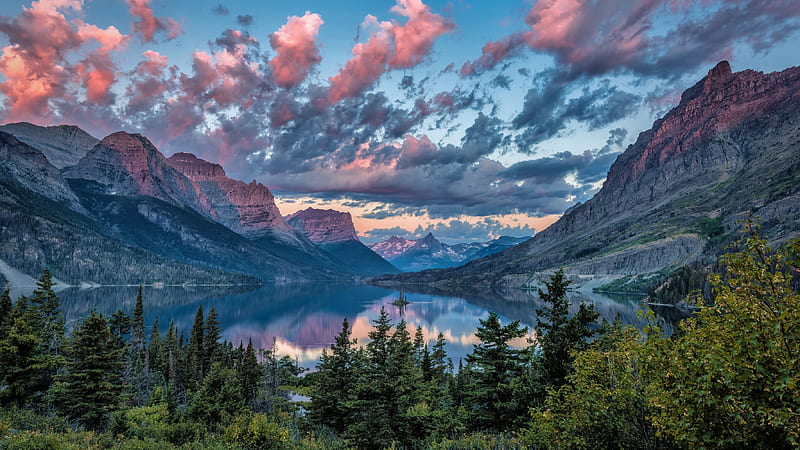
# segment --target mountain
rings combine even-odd
[[[127,284],[158,281],[179,280],[201,283],[222,282],[233,283],[256,282],[256,278],[207,268],[196,267],[157,255],[111,237],[107,226],[94,218],[59,170],[50,163],[42,152],[5,133],[0,131],[0,266],[8,279],[8,273],[21,272],[36,279],[46,267],[57,277],[74,285],[82,281],[98,281],[110,284]]]
[[[573,206],[555,223],[526,242],[489,257],[474,261],[458,269],[434,271],[377,279],[378,283],[429,283],[437,285],[469,284],[497,288],[519,285],[531,279],[533,273],[551,273],[560,267],[583,280],[612,280],[634,275],[666,273],[693,262],[708,263],[715,260],[725,245],[737,237],[741,228],[739,221],[753,213],[759,216],[763,234],[774,244],[800,235],[800,89],[800,67],[768,74],[747,70],[733,74],[728,62],[721,62],[694,86],[684,92],[678,105],[657,121],[615,160],[601,190],[586,203]]]
[[[287,223],[342,263],[342,267],[359,275],[371,276],[390,273],[398,273],[398,269],[361,242],[358,238],[350,213],[331,210],[324,210],[308,208],[286,217]]]
[[[169,165],[166,159],[147,138],[139,134],[131,134],[120,131],[106,137],[96,145],[74,166],[65,169],[64,173],[66,178],[94,181],[104,187],[105,194],[127,196],[146,196],[155,198],[177,206],[188,206],[199,213],[215,219],[219,216],[211,206],[211,202],[198,186],[187,177]]]
[[[284,220],[276,205],[272,194],[267,187],[254,181],[248,184],[228,177],[222,166],[197,158],[194,154],[179,152],[167,159],[168,164],[197,184],[208,199],[216,220],[235,232],[249,238],[260,237],[271,233],[292,235],[291,229]]]
[[[394,236],[385,241],[372,244],[369,247],[397,267],[404,271],[417,271],[435,268],[443,268],[456,267],[474,259],[484,257],[501,251],[513,245],[523,242],[529,238],[518,238],[503,236],[489,242],[475,243],[461,243],[453,245],[444,244],[435,238],[431,232],[419,240],[410,240]]]
[[[74,165],[94,147],[99,141],[75,125],[61,125],[44,127],[25,122],[19,122],[0,126],[0,130],[15,136],[19,140],[41,151],[52,165],[59,169]]]
[[[166,158],[144,136],[122,132],[111,134],[95,145],[74,165],[60,171],[50,163],[44,153],[5,133],[0,132],[0,207],[1,236],[0,259],[10,268],[36,277],[45,268],[50,268],[54,275],[72,284],[84,281],[105,284],[135,283],[159,281],[185,283],[245,283],[343,279],[352,277],[339,261],[290,228],[282,218],[268,190],[263,185],[242,183],[220,176],[202,182],[208,187],[225,188],[227,202],[208,196],[200,185],[170,165]],[[225,224],[231,210],[235,210],[237,222]],[[246,233],[260,225],[263,235]]]

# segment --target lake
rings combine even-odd
[[[403,310],[391,304],[400,294],[395,290],[365,285],[301,284],[282,286],[244,287],[145,287],[143,291],[145,319],[148,335],[156,317],[163,336],[172,318],[178,328],[188,337],[198,306],[202,305],[206,316],[211,308],[216,308],[223,331],[224,339],[238,345],[251,339],[256,347],[269,348],[276,342],[279,354],[292,356],[304,367],[314,367],[323,349],[329,346],[340,331],[343,318],[347,317],[353,327],[353,336],[361,343],[366,342],[373,320],[378,317],[381,307],[385,308],[395,323],[403,317],[412,327],[421,326],[427,339],[433,342],[440,331],[447,337],[447,352],[457,367],[458,360],[470,352],[477,341],[473,332],[489,311],[498,312],[504,322],[517,319],[530,328],[536,324],[535,310],[543,305],[536,294],[518,291],[501,298],[495,294],[464,293],[444,295],[426,293],[404,292],[409,303]],[[57,293],[62,300],[62,310],[70,328],[93,309],[107,316],[119,310],[130,314],[134,307],[137,287],[99,287],[92,289],[70,288]],[[618,314],[623,322],[641,326],[636,313],[642,309],[641,296],[607,296],[594,293],[570,292],[570,298],[575,306],[582,300],[593,304],[601,315],[611,322]],[[409,330],[413,337],[414,329]]]

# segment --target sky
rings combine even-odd
[[[247,0],[0,0],[0,123],[26,121],[42,125],[75,124],[99,138],[119,130],[144,134],[167,156],[182,150],[223,165],[231,178],[260,181],[271,189],[283,214],[310,207],[351,211],[360,238],[369,244],[396,235],[414,239],[431,232],[446,243],[490,240],[501,235],[526,236],[546,228],[570,207],[597,193],[613,160],[660,116],[678,103],[682,91],[695,83],[720,60],[729,60],[734,70],[778,71],[798,64],[797,40],[800,35],[800,2],[793,0],[496,0],[492,1],[342,0],[251,1]]]

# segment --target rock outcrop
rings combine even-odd
[[[562,218],[530,240],[494,256],[478,260],[456,270],[427,272],[381,281],[444,284],[460,283],[498,286],[521,274],[553,271],[562,266],[575,274],[602,274],[619,277],[676,268],[697,260],[715,261],[726,241],[734,239],[741,227],[737,222],[752,212],[761,217],[762,231],[771,241],[780,242],[800,235],[800,149],[800,67],[790,68],[780,72],[766,74],[749,70],[732,73],[728,62],[721,62],[694,86],[683,93],[680,103],[646,131],[613,163],[603,187],[593,198],[566,211]],[[703,224],[710,221],[722,228],[721,236],[706,235]]]
[[[361,242],[358,238],[350,213],[331,210],[324,210],[312,208],[308,208],[286,217],[287,223],[314,243],[330,254],[341,263],[341,267],[355,274],[370,276],[400,272],[397,268]]]
[[[10,134],[0,131],[0,175],[4,183],[10,188],[12,183],[18,188],[33,192],[52,201],[66,206],[73,211],[85,212],[76,195],[72,192],[58,169],[52,165],[41,151],[19,140]]]
[[[308,208],[297,212],[286,217],[286,221],[295,229],[304,234],[308,239],[317,244],[325,244],[350,240],[354,241],[358,241],[358,239],[350,213],[331,210],[324,210],[312,208]]]
[[[209,200],[214,216],[222,224],[245,237],[254,238],[270,233],[288,233],[290,228],[284,220],[275,202],[272,194],[266,186],[255,181],[248,183],[228,178],[222,166],[201,159],[190,153],[181,152],[173,155],[167,160],[170,165],[198,185]]]
[[[60,169],[74,165],[94,147],[99,141],[79,127],[72,125],[61,125],[44,127],[25,122],[18,122],[0,126],[0,131],[4,131],[15,136],[19,140],[41,151],[52,165]]]
[[[107,194],[128,196],[139,195],[153,197],[181,207],[188,207],[208,217],[215,219],[219,216],[213,209],[208,198],[194,182],[168,164],[166,159],[147,138],[139,134],[131,134],[124,132],[116,132],[106,137],[74,166],[66,169],[64,173],[66,178],[95,181],[104,187]]]

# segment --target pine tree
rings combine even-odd
[[[441,383],[444,380],[446,371],[448,367],[452,363],[447,357],[445,349],[446,342],[444,334],[440,332],[434,345],[433,346],[431,356],[431,377]]]
[[[189,414],[200,420],[213,429],[227,422],[243,411],[244,407],[244,401],[239,380],[234,369],[223,366],[216,362],[210,369],[209,373],[204,379],[197,393],[192,399],[189,409]]]
[[[473,352],[467,356],[471,381],[466,394],[473,413],[472,422],[477,429],[500,431],[507,429],[511,423],[525,413],[514,407],[513,389],[512,382],[522,374],[523,368],[521,355],[522,351],[511,348],[509,340],[524,337],[527,332],[527,327],[522,327],[518,320],[502,326],[498,315],[492,311],[487,319],[479,321],[480,325],[475,333],[481,344],[474,344]]]
[[[187,359],[187,378],[188,386],[192,388],[200,383],[204,377],[205,371],[203,366],[205,354],[204,338],[205,332],[205,325],[202,305],[200,305],[197,310],[192,328],[190,334],[190,338]]]
[[[40,364],[44,357],[41,351],[43,347],[42,338],[39,327],[41,323],[41,316],[38,310],[33,309],[26,298],[22,296],[17,301],[10,315],[11,324],[5,338],[0,340],[0,382],[4,387],[0,392],[0,401],[4,404],[15,404],[20,408],[31,402],[36,394],[42,392]]]
[[[353,387],[359,373],[359,361],[356,355],[356,341],[350,339],[351,333],[349,321],[345,318],[342,324],[342,329],[331,346],[329,351],[324,349],[317,368],[317,372],[309,375],[313,382],[310,396],[312,401],[309,405],[309,418],[313,423],[326,426],[341,434],[351,422],[350,415],[352,411],[350,404],[353,394]]]
[[[9,289],[5,289],[0,299],[0,340],[4,339],[12,323],[13,319],[12,315],[13,307],[12,301],[9,293]]]
[[[238,373],[241,384],[241,390],[245,403],[254,407],[256,402],[262,373],[262,369],[258,362],[255,349],[252,344],[252,340],[249,338],[247,347],[244,351],[238,369]]]
[[[549,282],[544,283],[548,291],[538,290],[539,297],[549,306],[537,310],[537,345],[541,351],[540,364],[542,375],[542,380],[545,385],[556,387],[563,385],[567,376],[571,372],[574,352],[586,348],[588,344],[588,339],[596,334],[596,330],[592,328],[599,316],[592,305],[587,305],[581,301],[578,312],[574,316],[569,316],[569,301],[566,295],[568,286],[572,283],[565,276],[562,268],[552,276]]]
[[[90,429],[102,429],[111,413],[120,406],[122,386],[119,374],[123,364],[122,359],[123,350],[119,346],[119,341],[110,331],[107,320],[94,310],[74,331],[68,345],[66,372],[58,375],[51,389],[51,395],[58,407],[71,419],[77,419]]]
[[[131,388],[133,403],[136,407],[146,404],[150,392],[149,379],[149,359],[146,345],[142,288],[140,284],[138,291],[133,314],[130,320],[131,328],[131,337],[126,357],[125,383]]]
[[[218,319],[216,308],[212,307],[205,321],[204,328],[204,344],[203,367],[209,368],[214,362],[218,362],[221,353],[220,342],[222,329]]]
[[[55,285],[49,270],[45,270],[37,283],[37,288],[33,291],[33,295],[29,300],[32,309],[38,312],[39,323],[37,331],[41,338],[40,361],[36,364],[40,370],[38,390],[43,392],[48,389],[59,367],[64,364],[63,353],[62,349],[65,331],[65,321],[60,310],[60,300],[53,289]]]
[[[123,340],[126,335],[130,334],[131,327],[130,326],[130,319],[125,312],[120,309],[113,313],[109,319],[109,326],[112,333],[119,338],[120,342],[124,342]]]

